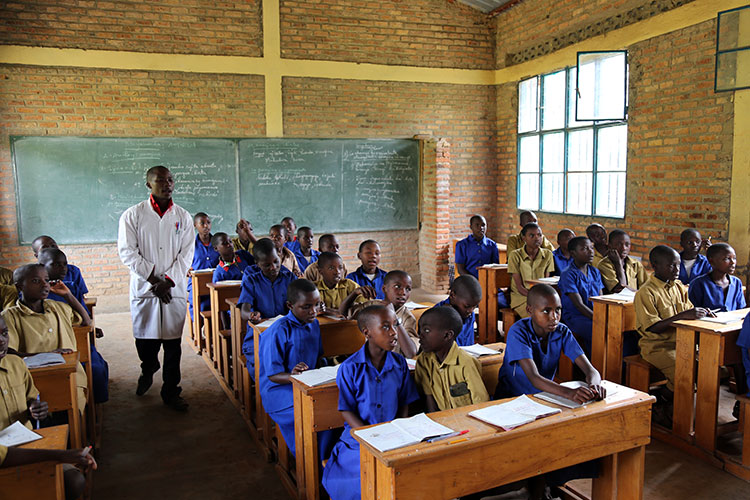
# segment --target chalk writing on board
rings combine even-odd
[[[316,174],[308,173],[307,169],[301,168],[299,169],[275,170],[262,169],[258,171],[256,177],[258,187],[267,187],[271,186],[292,187],[304,191],[308,191],[323,188],[334,188],[334,183],[338,175],[329,173]]]

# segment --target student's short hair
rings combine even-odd
[[[309,232],[313,232],[312,231],[311,227],[307,226],[302,226],[298,228],[297,233],[298,236],[309,231]]]
[[[282,225],[285,222],[290,221],[296,225],[296,223],[292,217],[290,216],[285,216],[281,221]]]
[[[285,227],[281,224],[274,224],[276,225],[272,225],[269,229],[269,236],[272,231],[276,230],[280,231],[280,234],[285,235],[287,231]]]
[[[38,257],[39,264],[46,265],[46,263],[50,262],[61,256],[67,260],[66,255],[58,248],[45,248],[40,251]]]
[[[525,225],[524,225],[521,231],[521,236],[525,236],[528,231],[535,229],[541,229],[539,225],[536,223],[529,223]]]
[[[44,239],[48,239],[55,243],[55,245],[57,245],[56,241],[51,237],[47,235],[40,235],[33,240],[31,244],[32,250],[33,248],[36,252],[40,247],[41,249],[42,242]]]
[[[650,251],[649,256],[649,261],[653,267],[657,262],[661,263],[665,261],[665,259],[670,259],[677,255],[676,251],[670,247],[665,245],[657,245]]]
[[[318,290],[315,284],[311,281],[303,278],[292,281],[287,288],[287,301],[294,304],[303,298],[305,294],[317,291]]]
[[[15,285],[19,285],[33,272],[39,270],[45,270],[44,265],[38,263],[29,264],[23,265],[14,270],[13,275],[13,280]]]
[[[459,313],[452,306],[437,306],[431,308],[424,312],[420,318],[420,323],[430,317],[435,316],[441,327],[454,331],[454,338],[460,333],[463,327],[463,321]]]
[[[406,272],[402,270],[393,270],[385,274],[383,284],[386,285],[395,280],[399,278],[407,278],[411,279],[410,275]]]
[[[272,240],[268,238],[262,238],[255,243],[253,247],[253,256],[256,261],[258,261],[270,255],[277,250]]]
[[[479,220],[480,221],[485,221],[485,219],[482,215],[476,214],[470,218],[470,225],[472,225],[475,221]]]
[[[360,243],[358,252],[362,252],[365,247],[370,244],[374,244],[379,246],[378,242],[372,239],[368,239]]]
[[[596,229],[600,229],[604,230],[606,236],[607,233],[605,228],[600,224],[596,223],[591,223],[586,229],[586,234],[590,239],[592,232]]]
[[[361,331],[365,329],[372,320],[378,316],[384,311],[388,311],[388,306],[382,305],[372,305],[367,307],[366,307],[359,312],[356,317],[358,327]]]
[[[616,239],[621,237],[625,237],[625,236],[629,237],[628,233],[626,231],[619,229],[614,229],[609,233],[608,238],[608,242],[611,243]]]
[[[522,222],[525,217],[532,216],[536,219],[536,214],[532,211],[526,210],[519,213],[519,223],[523,223]]]
[[[146,173],[146,177],[147,181],[151,180],[152,178],[156,177],[161,170],[166,170],[167,172],[171,171],[168,168],[162,165],[158,165],[152,167],[148,169]]]
[[[527,301],[528,305],[533,307],[538,304],[541,300],[545,300],[549,298],[559,296],[556,290],[551,286],[547,284],[537,284],[528,290]]]
[[[706,258],[711,259],[720,255],[726,252],[734,251],[733,247],[732,247],[727,243],[721,242],[713,243],[706,251]]]
[[[194,215],[193,220],[194,224],[198,219],[204,217],[209,219],[210,221],[210,217],[206,213],[202,212],[198,212]]]
[[[570,234],[573,236],[571,237],[575,237],[575,233],[571,229],[565,228],[561,230],[560,230],[557,235],[557,239],[559,240],[563,235]]]
[[[223,232],[218,232],[213,234],[211,239],[210,242],[211,246],[215,248],[219,245],[219,241],[223,238],[225,238],[229,239],[229,237],[227,233]]]
[[[567,246],[568,251],[571,252],[577,251],[577,249],[585,244],[590,241],[588,237],[584,236],[577,236],[570,239]]]
[[[470,275],[461,275],[454,280],[449,289],[456,295],[463,298],[476,300],[481,299],[482,293],[481,286],[477,279]]]
[[[698,236],[700,239],[700,232],[694,228],[690,228],[683,230],[680,235],[680,241],[684,241],[685,240],[689,237],[694,234]]]
[[[326,233],[319,237],[318,240],[319,248],[325,241],[326,243],[327,244],[332,244],[332,242],[335,238],[335,235],[328,233]]]
[[[332,252],[322,252],[318,257],[318,264],[319,268],[321,268],[330,262],[335,259],[342,260],[340,255],[336,253]]]

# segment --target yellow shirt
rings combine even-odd
[[[0,311],[3,311],[9,307],[14,306],[18,298],[18,293],[17,288],[13,285],[0,285]]]
[[[509,254],[508,263],[508,274],[520,274],[525,286],[528,280],[544,278],[545,273],[551,273],[554,269],[554,260],[552,252],[545,248],[540,248],[539,252],[533,262],[529,257],[524,246]],[[526,303],[526,297],[519,293],[514,280],[511,280],[511,307],[515,308]]]
[[[248,241],[247,245],[243,245],[239,237],[240,236],[236,236],[231,238],[231,240],[234,250],[243,250],[252,253],[252,248],[253,250],[254,244],[250,241]]]
[[[519,234],[510,236],[506,244],[507,248],[507,255],[510,255],[512,251],[516,250],[525,246],[525,244],[523,240],[523,236],[519,232]],[[544,235],[541,248],[545,248],[551,251],[551,252],[555,250],[555,248],[551,242]]]
[[[420,343],[417,331],[417,323],[416,319],[410,310],[404,305],[394,312],[410,338],[414,342],[417,352],[419,349]],[[374,299],[365,302],[357,303],[350,308],[349,318],[354,319],[357,313],[363,309],[372,305],[389,305],[389,303],[383,300]],[[403,352],[400,345],[399,345],[392,351],[403,355]]]
[[[7,451],[8,451],[7,447],[0,445],[0,467],[3,463],[7,455]]]
[[[693,307],[688,297],[688,288],[678,280],[670,283],[666,283],[651,275],[635,294],[634,303],[636,318],[636,329],[642,337],[641,341],[652,341],[673,340],[676,333],[675,327],[658,334],[648,330],[652,325]]]
[[[316,282],[322,279],[322,275],[320,274],[317,260],[308,266],[305,271],[303,275],[304,278],[311,281],[315,283]],[[345,277],[348,273],[345,264],[344,263],[343,274]]]
[[[351,280],[344,278],[336,284],[335,288],[328,288],[325,284],[323,278],[314,283],[320,292],[321,299],[324,303],[327,309],[338,309],[339,307],[346,297],[359,287],[357,283]],[[354,303],[362,303],[367,300],[361,295],[355,299]]]
[[[13,271],[6,268],[0,267],[0,285],[9,285],[14,286],[13,279]]]
[[[418,386],[425,395],[432,395],[441,411],[465,406],[482,402],[489,401],[489,396],[481,377],[481,365],[479,361],[463,351],[454,341],[452,346],[443,362],[439,362],[435,353],[429,352],[423,352],[418,355],[416,360],[415,379]]]
[[[591,265],[598,268],[599,263],[604,259],[606,258],[606,255],[604,255],[598,252],[595,247],[594,252],[594,257],[592,262]]]
[[[280,256],[281,265],[285,267],[290,271],[296,276],[301,275],[298,262],[294,254],[290,249],[286,247],[282,247],[282,252]]]
[[[7,355],[0,360],[0,429],[4,429],[17,421],[32,429],[28,408],[29,404],[35,400],[39,393],[34,385],[31,375],[24,362],[18,355]]]
[[[627,286],[635,290],[639,289],[645,282],[648,278],[648,274],[641,262],[628,256],[625,260],[624,264]],[[597,266],[600,272],[604,286],[610,293],[619,283],[615,270],[614,265],[610,259],[607,257],[601,260]]]
[[[77,352],[77,344],[73,326],[81,324],[81,318],[70,306],[64,303],[48,299],[43,301],[44,313],[37,313],[19,301],[13,306],[2,312],[2,316],[8,326],[9,334],[9,347],[19,352],[30,353],[50,352],[56,349],[70,349]],[[76,383],[78,390],[79,409],[83,412],[86,402],[87,378],[82,366],[78,362],[76,376]]]

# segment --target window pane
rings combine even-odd
[[[520,174],[519,181],[519,203],[518,208],[535,210],[539,209],[539,174]]]
[[[527,136],[520,139],[519,150],[519,170],[522,172],[539,172],[539,136]]]
[[[518,132],[523,133],[537,130],[537,105],[538,83],[538,78],[536,77],[519,82],[519,104],[518,127]]]
[[[593,177],[592,173],[570,173],[567,178],[567,206],[566,213],[591,215],[593,187],[592,185]]]
[[[627,125],[608,127],[598,130],[597,159],[597,171],[625,171],[627,163]]]
[[[542,174],[542,210],[546,211],[559,212],[563,212],[563,190],[564,174],[561,173],[557,174]]]
[[[575,127],[591,125],[592,121],[576,121],[576,99],[577,95],[576,88],[576,67],[569,68],[569,82],[568,89],[569,87],[568,102],[568,127]]]
[[[557,133],[547,134],[543,136],[543,151],[542,172],[564,172],[564,133],[562,132]]]
[[[578,53],[578,80],[577,117],[581,119],[606,120],[625,119],[626,89],[626,57],[625,52],[616,52],[592,53]]]
[[[593,129],[586,129],[568,133],[568,171],[593,171]]]
[[[596,199],[596,215],[605,216],[624,217],[625,199],[625,172],[619,173],[601,173],[597,174]]]
[[[541,109],[542,129],[547,130],[563,128],[565,124],[565,99],[566,83],[565,79],[566,71],[562,71],[544,76],[542,80],[542,105]]]

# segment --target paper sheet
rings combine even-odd
[[[293,375],[291,377],[309,386],[316,386],[331,382],[336,380],[338,369],[340,365],[333,366],[328,366],[306,371],[299,374]]]
[[[560,409],[552,408],[535,402],[530,398],[524,395],[509,402],[490,406],[470,412],[469,415],[492,425],[508,430],[533,421],[539,418],[562,412]]]
[[[627,288],[626,288],[621,291],[617,293],[608,295],[602,296],[609,299],[619,300],[627,302],[633,302],[635,296],[635,292]]]
[[[241,285],[242,281],[243,280],[224,280],[217,283],[223,284],[230,285]]]
[[[194,275],[195,274],[204,274],[213,273],[215,269],[216,268],[206,268],[208,269],[194,270],[192,271]]]
[[[554,276],[552,277],[548,277],[540,278],[533,281],[535,281],[543,283],[552,284],[558,284],[560,278],[558,276]]]
[[[19,421],[17,421],[10,426],[0,431],[0,444],[7,447],[20,445],[42,439],[42,436],[30,430]]]
[[[278,316],[268,319],[257,325],[256,326],[261,328],[265,327],[266,328],[270,327],[273,323],[280,319],[284,317],[283,315],[278,315]]]
[[[66,363],[62,355],[58,353],[50,353],[41,353],[23,358],[27,368],[31,369],[62,364]]]
[[[495,350],[479,344],[475,344],[468,346],[458,346],[462,349],[469,354],[475,357],[479,357],[485,355],[493,355],[500,354],[500,351]]]
[[[411,310],[429,308],[432,306],[428,305],[422,304],[411,301],[407,301],[404,305],[407,309]]]
[[[369,428],[355,431],[355,434],[363,439],[372,446],[382,452],[418,443],[427,438],[452,433],[453,430],[436,422],[423,413],[411,417],[399,419]]]
[[[542,400],[568,408],[579,408],[594,402],[594,399],[581,404],[566,398],[546,392],[543,392],[535,394],[533,396]],[[601,384],[607,392],[607,396],[605,400],[617,392],[615,385],[609,383],[604,379]],[[562,386],[574,389],[581,387],[586,387],[589,385],[582,381],[570,381],[561,383]]]
[[[716,323],[725,324],[743,320],[746,315],[746,311],[744,310],[735,311],[716,312],[716,317],[705,317],[700,320],[705,321]]]

